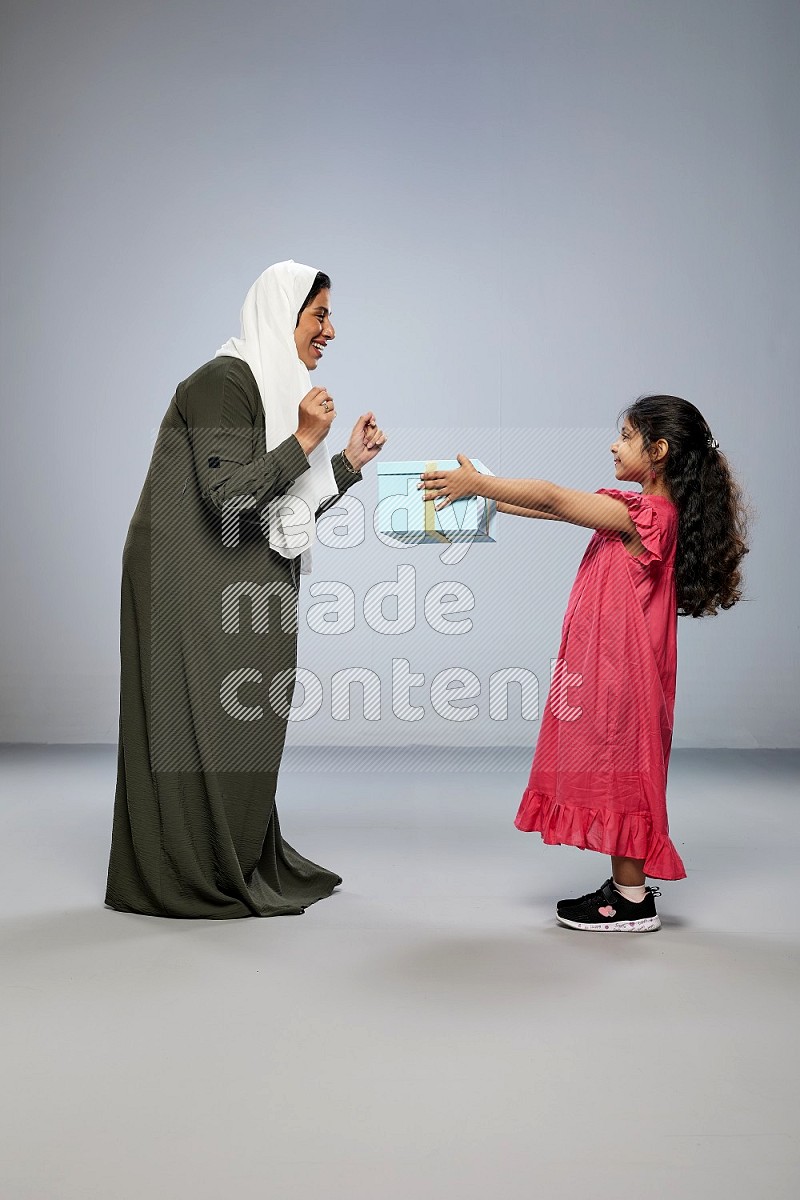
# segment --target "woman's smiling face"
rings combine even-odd
[[[309,371],[314,370],[321,359],[328,342],[335,338],[335,331],[330,320],[330,290],[324,287],[300,314],[294,333],[294,338],[299,358]]]

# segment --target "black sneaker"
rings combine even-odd
[[[613,879],[608,879],[598,891],[574,900],[561,900],[557,906],[557,919],[562,925],[581,930],[607,932],[649,932],[661,929],[661,923],[656,911],[655,897],[661,895],[660,889],[647,886],[645,898],[640,904],[628,901],[614,888]]]
[[[593,902],[600,904],[604,904],[604,893],[603,889],[609,886],[613,886],[613,879],[609,878],[597,891],[575,898],[568,898],[557,901],[557,910],[559,913],[563,910],[580,906]]]

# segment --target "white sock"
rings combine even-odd
[[[615,880],[613,880],[614,887],[623,898],[633,903],[640,903],[646,898],[646,887],[644,884],[640,886],[625,886],[621,885]]]

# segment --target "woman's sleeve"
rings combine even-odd
[[[196,474],[203,500],[221,512],[230,499],[252,497],[252,508],[260,510],[272,499],[289,491],[295,480],[309,468],[308,459],[294,435],[288,437],[273,450],[254,456],[254,435],[259,397],[251,395],[232,371],[228,370],[210,386],[193,395],[187,418]]]
[[[315,515],[315,519],[319,518],[327,509],[333,506],[349,487],[362,480],[362,472],[349,470],[343,463],[341,453],[332,457],[331,464],[337,488],[337,495],[323,502],[318,509]]]
[[[662,560],[662,531],[659,524],[659,517],[656,508],[643,493],[633,492],[625,492],[615,489],[598,489],[598,494],[606,495],[625,504],[644,548],[644,552],[637,560],[646,564]]]

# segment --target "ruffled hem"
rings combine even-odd
[[[616,489],[599,489],[598,494],[602,494],[626,504],[630,517],[634,524],[644,548],[643,554],[634,559],[646,565],[652,562],[662,560],[661,545],[661,532],[656,508],[643,493],[627,492]]]
[[[685,868],[668,835],[654,832],[649,813],[626,814],[563,804],[534,789],[526,789],[515,822],[517,828],[526,832],[539,832],[544,842],[551,845],[570,845],[606,854],[644,860],[644,872],[649,877],[665,880],[678,880],[686,877]]]

